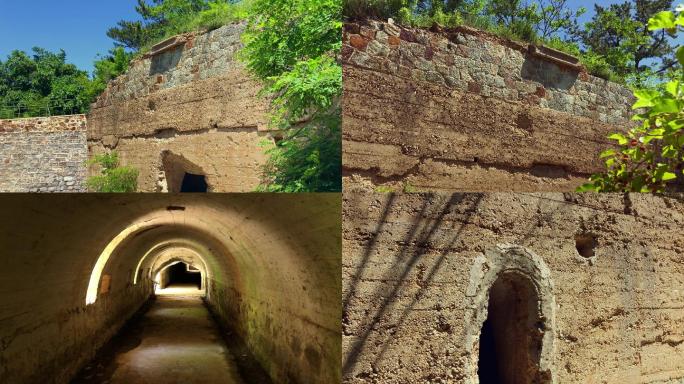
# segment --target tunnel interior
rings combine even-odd
[[[540,372],[539,364],[542,347],[542,339],[544,332],[544,323],[541,318],[539,307],[539,298],[534,285],[531,280],[524,276],[516,273],[508,273],[499,277],[490,289],[488,305],[488,315],[481,329],[478,365],[478,375],[480,384],[522,384],[543,383],[547,382],[544,376]]]
[[[202,289],[202,279],[201,272],[197,269],[183,262],[177,262],[163,269],[160,273],[160,277],[159,288],[165,289],[171,286],[192,286],[198,289]]]
[[[180,358],[198,354],[198,339],[188,339],[187,345],[171,338],[166,346],[146,337],[148,330],[177,329],[171,319],[188,322],[213,321],[244,346],[236,356],[249,355],[274,382],[340,382],[341,259],[340,223],[341,198],[337,195],[250,195],[169,194],[157,195],[56,196],[51,199],[34,199],[30,196],[12,196],[0,198],[0,208],[18,220],[0,223],[8,256],[7,279],[0,281],[0,318],[8,319],[0,329],[0,339],[13,335],[12,342],[0,351],[0,361],[11,362],[0,366],[0,382],[69,382],[140,310],[151,304],[145,324],[157,323],[132,339],[143,341],[127,352],[130,374],[149,375],[166,372],[164,356],[181,360],[192,371],[191,363],[208,361],[204,357]],[[202,285],[201,297],[164,297],[155,294],[155,279],[159,272],[166,276],[165,287],[188,282]],[[38,270],[46,271],[39,286],[26,277]],[[22,295],[9,295],[10,287],[16,287]],[[219,353],[215,360],[222,365],[227,360]],[[169,382],[148,376],[146,382]],[[212,336],[202,341],[215,342],[221,338]],[[199,314],[209,310],[211,318]]]
[[[208,186],[206,181],[206,177],[203,175],[192,174],[186,172],[184,175],[181,187],[179,192],[186,193],[206,193],[208,190]]]

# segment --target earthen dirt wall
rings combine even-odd
[[[419,382],[470,383],[475,381],[480,331],[487,310],[486,291],[504,263],[521,273],[530,273],[543,301],[540,306],[543,315],[539,330],[545,338],[545,363],[555,383],[676,383],[684,379],[684,234],[684,199],[646,195],[540,194],[512,193],[476,194],[382,194],[347,190],[343,201],[343,381],[350,383],[414,383]],[[594,256],[580,254],[583,236],[595,239]],[[498,256],[502,248],[518,250]]]
[[[467,28],[436,32],[413,28],[405,28],[385,22],[370,21],[345,24],[342,55],[344,75],[343,140],[344,185],[361,184],[399,189],[408,187],[420,190],[467,191],[572,191],[593,173],[602,170],[599,152],[610,147],[609,134],[629,128],[632,98],[630,91],[624,87],[590,75],[580,67],[569,65],[531,53],[531,47]]]
[[[249,76],[236,55],[241,46],[240,37],[245,24],[231,24],[209,32],[177,36],[163,49],[156,49],[134,62],[128,72],[113,81],[94,104],[88,118],[88,141],[91,154],[112,150],[119,153],[123,163],[140,170],[139,189],[146,192],[172,190],[178,187],[165,185],[168,171],[161,164],[162,153],[169,152],[190,162],[184,170],[189,173],[200,173],[205,176],[210,190],[216,192],[241,192],[254,190],[261,180],[261,166],[267,161],[262,142],[273,140],[267,127],[267,101],[258,95],[260,84]]]

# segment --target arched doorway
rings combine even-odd
[[[188,192],[208,192],[209,188],[205,173],[198,165],[194,164],[181,155],[175,154],[165,150],[162,154],[162,166],[167,189],[169,193]]]
[[[543,323],[539,308],[539,299],[534,284],[526,276],[516,273],[503,273],[492,286],[489,293],[488,308],[488,315],[481,328],[478,362],[478,376],[480,384],[528,384],[549,382],[540,371],[539,363],[542,347]]]
[[[469,283],[465,299],[465,347],[469,358],[465,368],[465,384],[554,384],[554,331],[555,327],[554,312],[555,303],[550,271],[541,257],[524,247],[508,244],[501,244],[485,251],[471,267]]]
[[[204,281],[201,270],[188,263],[181,261],[172,261],[158,270],[155,276],[155,293],[164,295],[189,294],[201,295],[204,294]]]

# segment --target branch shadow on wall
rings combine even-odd
[[[389,292],[381,286],[369,297],[383,297],[381,304],[373,310],[368,308],[367,323],[361,324],[356,328],[364,329],[363,334],[350,345],[343,364],[343,377],[349,375],[354,368],[367,345],[367,341],[378,324],[390,311],[393,304],[397,298],[400,290],[405,287],[406,279],[419,262],[428,263],[432,262],[432,265],[422,281],[419,289],[408,306],[404,309],[397,322],[393,322],[395,327],[399,327],[406,319],[415,305],[420,301],[430,283],[445,261],[447,255],[460,237],[467,223],[483,199],[483,194],[453,194],[442,208],[436,207],[435,211],[439,210],[436,216],[429,215],[429,207],[433,199],[425,198],[420,212],[414,215],[414,219],[398,254],[393,258],[394,264],[383,277],[382,281],[392,285]],[[442,224],[445,216],[450,213],[453,207],[462,203],[472,198],[458,229],[454,229],[453,234],[443,246],[438,246],[441,250],[436,258],[431,255],[424,258],[430,251],[430,245],[439,241],[433,237]],[[356,285],[360,279],[361,271],[365,268],[380,233],[376,232],[374,237],[367,246],[363,262],[355,276],[346,299],[344,309],[344,318],[347,319],[349,299],[357,289]],[[373,364],[377,364],[383,357],[390,343],[386,339],[381,350],[374,358]],[[385,208],[385,218],[394,199],[391,199]],[[420,223],[426,220],[429,216],[429,223],[420,230]],[[402,268],[401,264],[405,264],[401,273],[398,277],[393,277],[396,271]],[[430,193],[429,197],[437,196]]]

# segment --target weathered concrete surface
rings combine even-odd
[[[268,132],[267,123],[268,101],[259,96],[260,84],[249,76],[235,55],[241,47],[240,36],[244,28],[244,24],[232,24],[204,34],[191,34],[185,37],[184,43],[167,50],[146,56],[134,62],[127,73],[112,81],[94,104],[88,118],[88,141],[90,155],[115,149],[120,154],[123,164],[140,169],[139,190],[147,192],[174,190],[166,182],[165,169],[161,161],[164,152],[169,151],[188,160],[191,168],[198,168],[205,176],[212,192],[241,192],[254,190],[261,180],[261,167],[267,160],[260,142],[273,139]]]
[[[88,365],[71,384],[76,384],[108,382],[114,384],[157,383],[183,383],[242,384],[234,358],[222,341],[219,330],[198,295],[190,296],[164,295],[157,298],[149,310],[138,320],[125,329],[125,333],[118,336],[115,344],[107,347],[112,349]]]
[[[85,163],[87,159],[86,132],[86,119],[84,115],[71,115],[5,120],[0,120],[0,192],[85,192],[85,180],[86,174]]]
[[[487,313],[489,292],[495,281],[512,273],[535,285],[538,319],[529,335],[540,334],[541,355],[536,355],[542,376],[548,372],[553,383],[678,383],[684,377],[684,198],[644,195],[544,194],[508,193],[478,194],[379,194],[356,188],[344,191],[343,211],[343,381],[349,383],[474,383],[477,375],[480,330]],[[498,311],[505,317],[514,312]]]
[[[340,194],[271,195],[253,194],[216,195],[94,195],[0,195],[0,242],[2,246],[0,280],[0,383],[66,383],[152,294],[152,279],[162,264],[157,263],[174,249],[184,252],[194,252],[206,267],[207,303],[222,319],[222,324],[240,338],[273,380],[280,383],[327,383],[340,381],[340,291]],[[94,280],[95,296],[92,304],[85,305]]]
[[[500,39],[483,32],[467,29],[435,33],[419,29],[409,29],[386,23],[371,21],[366,24],[350,23],[345,26],[342,57],[344,73],[343,144],[344,185],[349,186],[359,184],[397,188],[408,186],[423,190],[458,191],[572,191],[586,180],[590,174],[603,169],[598,154],[612,144],[605,138],[611,133],[629,128],[631,96],[627,89],[587,74],[568,69],[530,54],[524,45]]]

